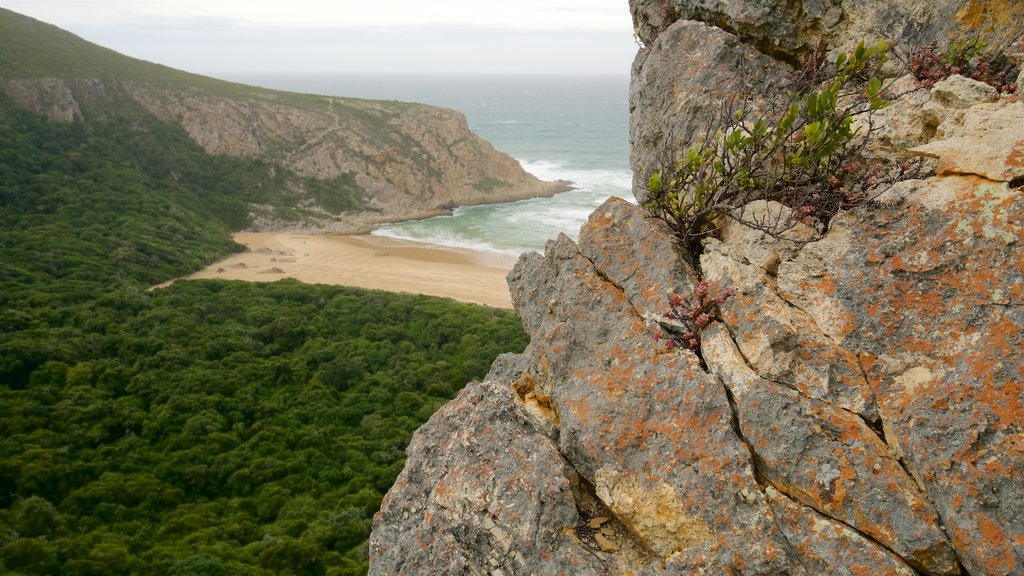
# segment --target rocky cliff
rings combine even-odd
[[[899,183],[879,202],[838,213],[823,238],[805,244],[772,239],[734,224],[706,243],[697,261],[683,256],[668,230],[630,203],[612,199],[593,214],[575,243],[564,236],[549,243],[544,254],[525,254],[508,277],[513,300],[532,341],[523,354],[499,357],[485,381],[471,384],[417,432],[408,450],[408,463],[377,514],[370,544],[371,574],[776,574],[1023,575],[1024,571],[1024,358],[1024,106],[1016,96],[995,96],[956,76],[928,90],[902,78],[908,90],[888,113],[881,146],[917,146],[912,153],[939,158],[936,176]],[[788,57],[833,30],[884,30],[921,42],[984,25],[981,10],[1010,28],[1024,24],[1024,4],[1017,2],[634,2],[632,6],[643,47],[634,68],[631,109],[634,171],[644,180],[663,151],[704,121],[717,99],[747,85],[752,70],[785,70]],[[668,309],[667,294],[690,292],[700,280],[737,293],[720,305],[720,318],[701,333],[701,354],[655,342],[652,319]]]
[[[568,189],[567,183],[542,182],[525,171],[515,160],[470,131],[465,117],[456,111],[421,104],[296,95],[239,86],[243,95],[225,95],[215,91],[128,80],[102,79],[0,78],[0,86],[14,102],[64,122],[84,121],[88,112],[124,96],[162,119],[180,124],[207,153],[259,158],[295,171],[300,175],[326,180],[343,176],[353,177],[369,210],[360,213],[328,214],[322,207],[307,203],[302,207],[325,212],[320,227],[341,232],[360,230],[373,223],[421,218],[440,214],[456,206],[492,203],[549,195]],[[271,228],[278,224],[272,219],[262,225]]]
[[[97,121],[140,109],[181,126],[208,153],[262,159],[305,176],[327,181],[340,178],[347,188],[355,187],[368,210],[358,213],[331,214],[310,195],[300,195],[300,207],[321,213],[320,229],[347,232],[363,229],[375,222],[406,220],[441,214],[455,206],[494,203],[550,195],[568,189],[568,182],[543,182],[523,170],[519,163],[470,131],[465,117],[456,111],[427,105],[287,93],[219,81],[128,58],[85,41],[49,25],[0,9],[0,91],[14,102],[61,122]],[[257,220],[257,225],[273,227],[281,223],[272,217]]]

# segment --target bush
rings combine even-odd
[[[919,48],[910,56],[909,67],[917,80],[926,88],[932,88],[937,82],[957,74],[994,86],[999,93],[1015,93],[1017,89],[1016,78],[1019,71],[1019,63],[1002,48],[991,49],[987,42],[978,37],[970,40],[952,42],[943,50],[939,52],[937,40]]]
[[[840,209],[871,199],[871,190],[888,179],[899,178],[910,166],[903,164],[893,173],[877,162],[867,162],[861,152],[872,130],[870,114],[888,105],[883,95],[883,85],[877,73],[887,56],[887,44],[881,41],[871,46],[860,43],[850,55],[840,53],[833,68],[828,69],[819,49],[792,82],[787,98],[765,111],[754,111],[750,105],[732,103],[724,108],[720,120],[682,148],[682,153],[650,176],[644,206],[653,215],[667,222],[683,245],[696,250],[700,238],[716,233],[726,217],[777,237],[801,221],[815,225],[823,232],[830,218]],[[745,211],[746,204],[758,199],[779,202],[791,208],[792,213],[768,221],[755,219]],[[866,129],[855,129],[854,117],[867,116]]]

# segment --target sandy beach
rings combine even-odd
[[[303,282],[341,285],[447,297],[461,301],[511,309],[511,301],[505,277],[516,261],[516,257],[442,248],[437,246],[368,235],[354,236],[322,235],[276,232],[272,233],[238,233],[233,236],[236,241],[247,246],[249,250],[216,263],[188,277],[198,279],[213,278],[252,281],[273,281],[283,278],[293,278]]]

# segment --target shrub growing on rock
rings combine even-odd
[[[924,88],[931,88],[940,81],[957,74],[991,85],[1000,93],[1015,93],[1017,89],[1016,80],[1020,64],[1002,48],[991,48],[981,37],[968,40],[951,42],[944,50],[939,50],[937,41],[934,40],[914,51],[911,56],[908,64],[911,71]]]
[[[676,347],[687,348],[695,352],[700,351],[700,334],[707,325],[718,318],[717,306],[723,303],[737,293],[734,288],[712,291],[707,281],[701,281],[691,294],[685,297],[673,293],[668,296],[669,310],[656,320],[659,327],[654,334],[655,340],[664,341],[667,348],[671,349]]]
[[[743,102],[726,105],[720,120],[679,148],[681,152],[649,177],[644,207],[653,215],[668,223],[682,244],[694,249],[701,238],[715,233],[727,217],[777,238],[800,221],[817,225],[821,232],[839,209],[870,200],[881,184],[901,178],[911,166],[893,161],[891,166],[863,158],[862,150],[872,130],[870,114],[888,105],[878,71],[887,58],[887,44],[881,41],[869,46],[861,43],[849,54],[839,54],[833,67],[827,68],[820,50],[792,81],[787,98],[759,110]],[[748,215],[744,206],[758,199],[779,202],[793,209],[791,215],[767,220]],[[855,128],[854,117],[866,115],[865,129]]]

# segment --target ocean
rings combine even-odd
[[[429,76],[413,77],[299,75],[232,76],[226,79],[277,89],[327,95],[421,102],[455,109],[465,114],[472,130],[518,160],[525,169],[543,180],[571,180],[576,189],[548,198],[501,204],[457,208],[452,215],[384,226],[373,233],[381,235],[453,247],[516,255],[529,250],[542,251],[545,243],[562,232],[575,239],[589,214],[606,199],[615,195],[632,201],[631,174],[628,165],[628,77],[480,77]]]

